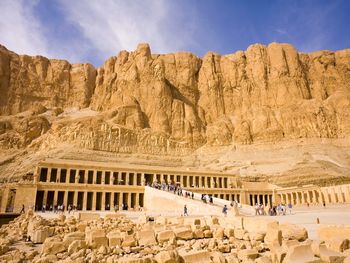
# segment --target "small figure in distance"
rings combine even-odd
[[[184,205],[184,216],[188,216],[188,210],[186,205]]]
[[[24,204],[22,204],[22,208],[20,212],[21,214],[24,213],[25,213],[25,208]]]
[[[227,205],[224,205],[223,210],[222,208],[222,212],[226,218],[227,215],[227,209],[228,211]]]

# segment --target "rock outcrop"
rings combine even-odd
[[[152,54],[148,44],[140,44],[134,52],[121,51],[118,55],[110,58],[98,70],[89,64],[70,64],[66,61],[49,59],[40,56],[32,57],[11,52],[0,46],[0,144],[3,149],[19,149],[30,146],[54,148],[63,142],[86,149],[112,152],[181,155],[188,154],[203,146],[210,147],[262,143],[276,143],[303,138],[348,139],[350,134],[350,49],[333,52],[321,51],[307,54],[299,52],[290,44],[272,43],[267,46],[256,44],[246,50],[227,55],[220,55],[209,51],[202,59],[188,52],[169,54]],[[90,108],[90,115],[78,111],[84,108]]]

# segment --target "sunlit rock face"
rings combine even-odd
[[[211,52],[200,58],[188,52],[165,54],[152,54],[148,44],[140,44],[134,52],[122,51],[116,56],[110,58],[98,69],[89,64],[70,64],[68,61],[18,55],[0,46],[0,148],[9,149],[31,147],[52,149],[63,143],[87,149],[118,153],[143,153],[155,155],[163,154],[177,156],[187,155],[204,146],[210,153],[210,147],[235,145],[276,144],[282,141],[317,138],[332,139],[347,139],[350,133],[350,50],[331,51],[320,51],[307,54],[298,52],[291,44],[272,43],[267,46],[256,44],[246,50],[227,55],[221,55]]]

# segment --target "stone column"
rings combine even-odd
[[[51,181],[52,167],[48,167],[48,169],[47,178],[45,179],[47,179],[46,182],[50,182]]]
[[[47,200],[48,192],[49,191],[45,190],[43,192],[43,206],[45,204],[46,205],[47,204]]]
[[[190,175],[187,175],[187,187],[190,188],[191,187],[190,182]]]
[[[65,207],[65,209],[67,209],[67,205],[68,195],[68,191],[64,191],[64,194],[63,203]]]
[[[127,196],[127,199],[128,209],[132,208],[131,207],[131,193],[129,192]]]
[[[85,169],[84,172],[84,182],[82,183],[87,184],[88,180],[88,169]]]
[[[53,206],[57,205],[58,193],[58,191],[54,191],[53,204]]]
[[[211,180],[211,188],[216,188],[214,177],[212,175]]]
[[[344,190],[345,200],[348,204],[350,201],[350,187],[348,186],[344,186]]]
[[[57,173],[56,182],[62,182],[60,181],[61,175],[61,168],[57,168]]]
[[[109,185],[113,185],[114,179],[114,172],[112,171],[110,171],[110,181]]]
[[[83,193],[83,199],[82,210],[85,211],[86,211],[87,207],[87,197],[88,193],[89,192],[85,191]]]
[[[101,192],[101,211],[105,211],[106,203],[106,192]]]
[[[135,207],[139,208],[140,207],[139,202],[139,195],[141,194],[137,193],[136,194],[135,203]]]
[[[309,190],[308,189],[306,193],[307,195],[307,201],[310,205],[311,201]]]
[[[70,177],[70,173],[71,169],[67,168],[66,171],[66,179],[65,183],[69,183]]]
[[[120,192],[119,197],[119,206],[121,207],[124,202],[123,192]]]
[[[96,211],[96,198],[97,192],[93,191],[92,194],[92,210],[95,211]]]
[[[73,203],[74,204],[72,205],[77,207],[78,203],[78,191],[74,191]]]
[[[97,171],[95,168],[93,171],[93,175],[92,184],[96,184],[97,176]]]
[[[9,195],[9,188],[5,186],[2,191],[2,195],[0,199],[1,203],[1,211],[0,211],[1,213],[5,213],[7,208],[7,204]],[[39,210],[42,208],[38,207]]]

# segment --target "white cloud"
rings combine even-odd
[[[135,48],[138,43],[143,42],[149,42],[153,52],[161,53],[174,51],[184,49],[191,41],[191,35],[193,28],[193,24],[191,18],[192,14],[191,11],[181,10],[178,17],[186,21],[186,26],[181,22],[175,21],[174,16],[179,11],[175,5],[169,1],[145,0],[131,1],[107,0],[103,1],[85,0],[78,1],[60,0],[60,3],[68,20],[72,23],[79,26],[84,36],[99,50],[107,56],[114,54],[123,49],[129,50]]]
[[[12,0],[1,0],[0,3],[1,16],[0,23],[0,43],[9,49],[21,54],[38,55],[48,55],[46,42],[41,29],[42,29],[40,24],[33,14],[33,9],[36,5],[36,1]]]

